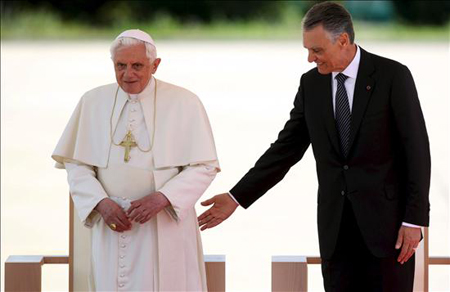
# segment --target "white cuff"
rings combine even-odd
[[[421,226],[409,223],[403,222],[402,221],[402,225],[408,227],[419,228],[423,227]]]
[[[165,208],[165,209],[176,221],[183,220],[191,209],[192,211],[197,201],[207,188],[215,177],[217,172],[216,168],[201,164],[197,164],[192,166],[184,166],[182,171],[180,172],[162,186],[158,191],[162,193],[169,201],[171,205]]]
[[[230,192],[226,193],[240,206],[239,202],[238,202]]]
[[[172,203],[164,193],[160,191],[157,192],[159,192],[170,202],[169,206],[165,207],[164,209],[177,223],[179,220],[179,218],[177,213],[172,204]]]

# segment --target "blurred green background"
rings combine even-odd
[[[31,0],[29,1],[1,1],[1,36],[2,40],[19,39],[91,39],[95,38],[110,39],[125,29],[138,28],[150,32],[156,39],[298,39],[301,35],[301,18],[311,6],[319,1],[103,1],[84,1],[80,0],[70,1],[51,0],[47,1]],[[449,18],[450,12],[450,1],[338,1],[348,9],[354,18],[357,39],[372,40],[448,40],[450,28]]]

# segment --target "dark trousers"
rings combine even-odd
[[[383,258],[378,258],[372,255],[366,246],[359,230],[350,202],[346,199],[339,233],[338,240],[334,254],[330,260],[322,260],[322,273],[326,292],[346,292],[350,291],[365,292],[410,292],[413,290],[415,259],[413,255],[403,266],[396,261],[397,257]]]

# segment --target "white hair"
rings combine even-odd
[[[126,37],[122,37],[115,40],[114,40],[110,47],[111,59],[114,59],[115,54],[118,48],[124,46],[131,46],[140,44],[144,44],[146,48],[146,55],[150,61],[151,62],[152,62],[157,58],[157,54],[156,47],[151,44],[134,38]]]

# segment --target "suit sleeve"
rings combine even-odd
[[[392,86],[391,102],[396,126],[405,156],[407,184],[408,186],[406,204],[406,209],[403,221],[416,225],[425,226],[429,226],[429,195],[431,164],[428,136],[424,119],[413,78],[409,70],[406,66],[401,65],[395,75]]]
[[[259,158],[254,166],[247,173],[230,191],[230,192],[243,208],[247,208],[276,184],[282,180],[291,167],[295,164],[302,158],[310,143],[310,139],[305,120],[304,111],[303,76],[294,102],[294,107],[290,113],[290,118],[286,123],[282,131],[279,133],[278,138],[263,155]]]

